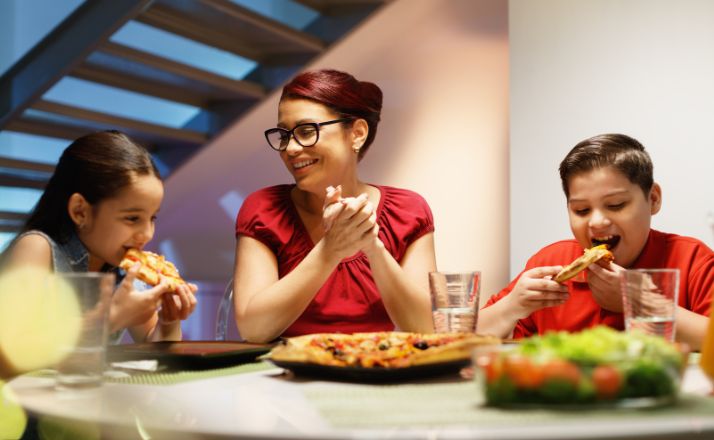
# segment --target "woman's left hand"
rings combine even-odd
[[[620,273],[626,269],[611,262],[608,268],[604,268],[596,263],[589,266],[587,280],[592,292],[593,298],[598,305],[602,308],[609,311],[621,313],[623,309],[622,297],[620,285]]]
[[[197,302],[195,295],[197,291],[197,286],[193,284],[180,284],[175,292],[167,293],[162,296],[161,303],[161,308],[159,312],[159,322],[163,324],[173,323],[173,322],[187,319],[195,309]]]

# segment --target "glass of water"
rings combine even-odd
[[[434,328],[437,333],[452,332],[475,332],[477,323],[481,275],[480,271],[470,271],[466,272],[430,272],[429,280]]]
[[[678,298],[680,269],[631,269],[623,272],[620,276],[626,331],[640,331],[648,334],[657,335],[673,342],[675,335],[675,318]]]
[[[57,274],[56,279],[62,289],[66,289],[74,295],[78,306],[77,311],[70,319],[76,321],[72,325],[78,328],[78,336],[74,343],[63,347],[65,351],[65,357],[57,366],[57,385],[62,388],[79,388],[96,386],[102,384],[108,335],[108,314],[112,295],[115,283],[115,277],[113,273],[105,273],[88,272],[78,273]]]

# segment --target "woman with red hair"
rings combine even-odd
[[[435,269],[432,214],[425,200],[416,193],[402,189],[365,183],[358,177],[358,164],[370,147],[375,137],[382,107],[382,92],[375,84],[356,80],[352,75],[334,70],[320,70],[301,73],[284,87],[278,109],[278,126],[265,131],[268,145],[276,151],[295,180],[294,184],[267,187],[251,194],[242,205],[236,221],[236,263],[234,271],[234,306],[237,326],[242,336],[249,341],[264,342],[280,337],[323,332],[345,333],[395,330],[429,332],[432,326],[427,273]]]

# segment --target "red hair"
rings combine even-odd
[[[335,70],[325,69],[304,72],[293,78],[288,84],[284,86],[280,100],[291,99],[307,99],[321,104],[338,113],[340,117],[352,117],[366,120],[368,126],[368,135],[359,152],[359,160],[363,157],[375,138],[382,106],[382,92],[378,86],[370,82],[359,81],[350,74]]]

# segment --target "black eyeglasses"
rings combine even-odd
[[[281,128],[272,128],[265,131],[265,136],[270,147],[277,151],[285,151],[292,135],[297,143],[303,147],[309,147],[313,146],[318,142],[320,127],[327,125],[351,121],[354,118],[341,118],[334,120],[318,123],[304,123],[296,125],[293,129],[289,130]]]

